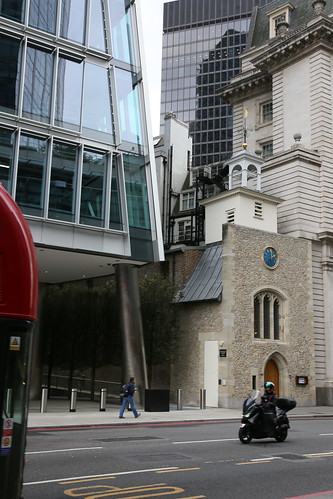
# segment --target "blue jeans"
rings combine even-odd
[[[122,417],[125,410],[127,404],[129,404],[135,417],[139,416],[138,415],[137,409],[136,409],[133,396],[131,395],[126,396],[128,397],[123,397],[123,400],[119,415],[121,417]]]

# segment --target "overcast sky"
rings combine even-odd
[[[159,135],[159,123],[161,74],[162,40],[163,3],[166,1],[162,0],[140,0],[144,40],[145,58],[150,107],[151,111],[151,117],[153,136]]]

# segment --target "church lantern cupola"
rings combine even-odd
[[[260,191],[261,189],[261,168],[265,160],[258,154],[252,154],[248,152],[246,148],[241,151],[234,154],[226,164],[229,168],[229,190],[240,187],[248,188],[253,190]]]

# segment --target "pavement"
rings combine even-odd
[[[70,404],[69,400],[61,399],[48,399],[46,407],[42,413],[40,401],[30,401],[29,405],[28,422],[28,428],[84,426],[107,425],[118,425],[150,423],[160,423],[200,421],[240,420],[242,412],[241,409],[215,408],[208,407],[205,410],[198,407],[188,407],[178,410],[176,405],[170,404],[169,411],[163,412],[148,412],[137,408],[141,413],[140,418],[135,418],[130,410],[124,412],[125,419],[119,419],[119,413],[120,405],[113,403],[106,404],[105,411],[100,411],[100,406],[99,402],[83,400],[77,400],[75,413],[70,411]],[[308,407],[296,406],[296,408],[288,413],[289,419],[300,417],[333,417],[333,406],[322,406]]]

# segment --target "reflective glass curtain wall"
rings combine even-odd
[[[114,135],[119,130],[118,142],[133,142],[136,146],[135,151],[139,152],[138,144],[145,147],[146,141],[144,132],[145,128],[144,111],[141,107],[141,78],[137,77],[140,67],[133,15],[134,7],[125,0],[26,0],[26,2],[17,0],[0,2],[0,16],[22,22],[27,18],[27,25],[37,30],[26,36],[22,28],[18,27],[14,37],[0,34],[0,75],[3,90],[0,99],[0,110],[8,111],[29,118],[65,128],[78,130],[86,136],[112,144],[116,142]],[[112,88],[116,86],[114,72],[118,72],[117,81],[117,90],[121,96],[119,103],[112,101]],[[24,86],[22,108],[18,108],[21,85]],[[52,35],[61,37],[61,43],[57,46]],[[113,122],[119,118],[120,124]],[[127,145],[125,149],[133,150]],[[108,63],[112,55],[112,63]],[[26,69],[22,75],[22,67]],[[68,48],[64,40],[68,41]]]
[[[161,116],[161,126],[163,127],[165,114],[172,111],[180,119],[189,124],[191,136],[193,137],[193,166],[202,166],[225,160],[230,156],[232,148],[232,108],[216,97],[216,91],[227,83],[231,77],[239,72],[239,56],[245,48],[247,34],[253,7],[267,4],[270,0],[179,0],[164,4],[162,72]]]
[[[0,4],[0,18],[5,29],[0,28],[0,179],[16,200],[24,214],[110,230],[125,230],[127,226],[150,233],[150,212],[148,204],[147,163],[147,136],[143,105],[140,62],[136,29],[135,3],[124,0],[3,0]]]

